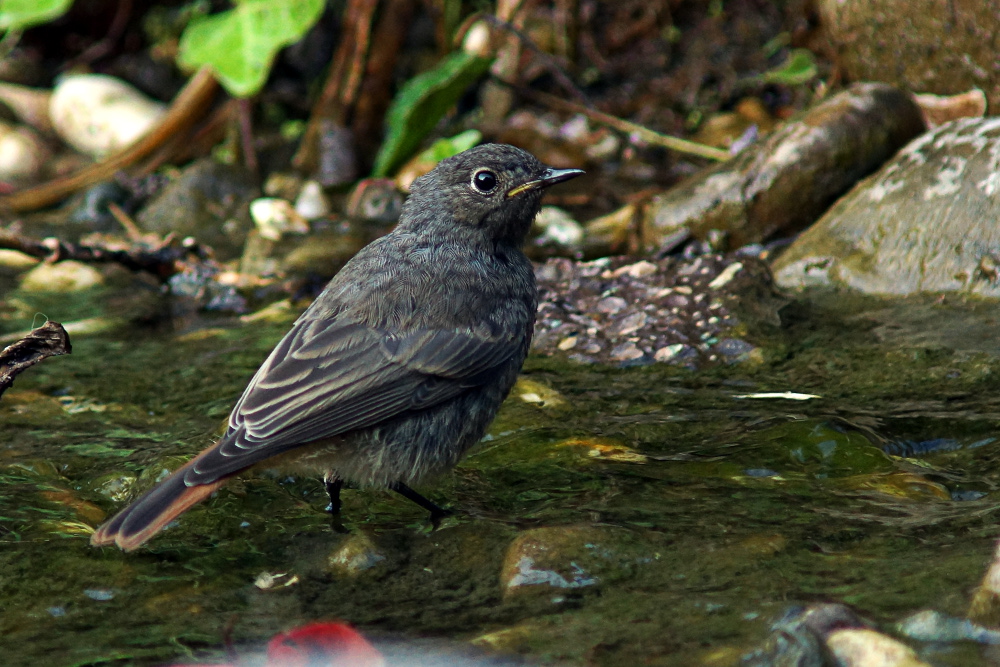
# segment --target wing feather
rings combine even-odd
[[[184,475],[187,484],[206,484],[301,444],[332,437],[387,421],[415,409],[428,407],[450,399],[485,381],[494,369],[520,352],[514,342],[477,337],[468,333],[442,330],[420,330],[399,334],[388,333],[342,317],[334,320],[300,319],[263,364],[233,410],[227,434]]]

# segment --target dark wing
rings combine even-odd
[[[300,320],[261,366],[233,411],[227,433],[214,448],[205,453],[185,475],[185,484],[206,484],[302,444],[369,427],[405,413],[446,401],[487,380],[495,368],[518,354],[520,346],[509,340],[492,340],[446,330],[421,330],[394,336],[343,318],[336,320]]]

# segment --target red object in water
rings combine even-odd
[[[267,667],[385,667],[384,658],[365,638],[346,624],[338,622],[319,622],[299,627],[273,637],[268,644],[267,655]]]

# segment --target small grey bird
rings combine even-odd
[[[483,434],[516,380],[530,345],[536,308],[536,288],[531,264],[520,249],[540,206],[543,189],[583,174],[579,169],[549,169],[526,151],[507,145],[487,143],[441,162],[433,171],[415,181],[396,229],[362,249],[333,279],[262,364],[231,413],[227,432],[215,443],[102,525],[90,539],[93,546],[116,544],[125,551],[136,549],[187,509],[209,496],[231,477],[253,466],[286,468],[324,476],[337,528],[342,484],[387,487],[428,508],[435,523],[446,513],[408,486],[454,466]]]

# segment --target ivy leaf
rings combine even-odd
[[[269,73],[274,57],[281,48],[300,39],[319,19],[325,4],[324,0],[284,0],[278,3],[271,0],[240,0],[232,10],[192,20],[180,38],[178,62],[182,65],[194,69],[207,64],[228,92],[237,97],[249,97],[261,89]]]
[[[439,139],[420,155],[420,160],[434,164],[471,148],[479,143],[482,139],[482,134],[478,130],[470,129],[455,136]]]
[[[787,59],[781,66],[763,73],[759,78],[765,82],[792,86],[807,83],[816,77],[818,72],[814,54],[807,49],[793,49],[788,55]]]
[[[19,31],[34,25],[48,22],[66,13],[74,0],[0,0],[0,30]]]
[[[385,177],[410,156],[470,86],[486,73],[493,60],[458,51],[446,58],[434,68],[415,77],[406,83],[396,96],[386,116],[387,131],[386,136],[375,162],[373,177]]]

